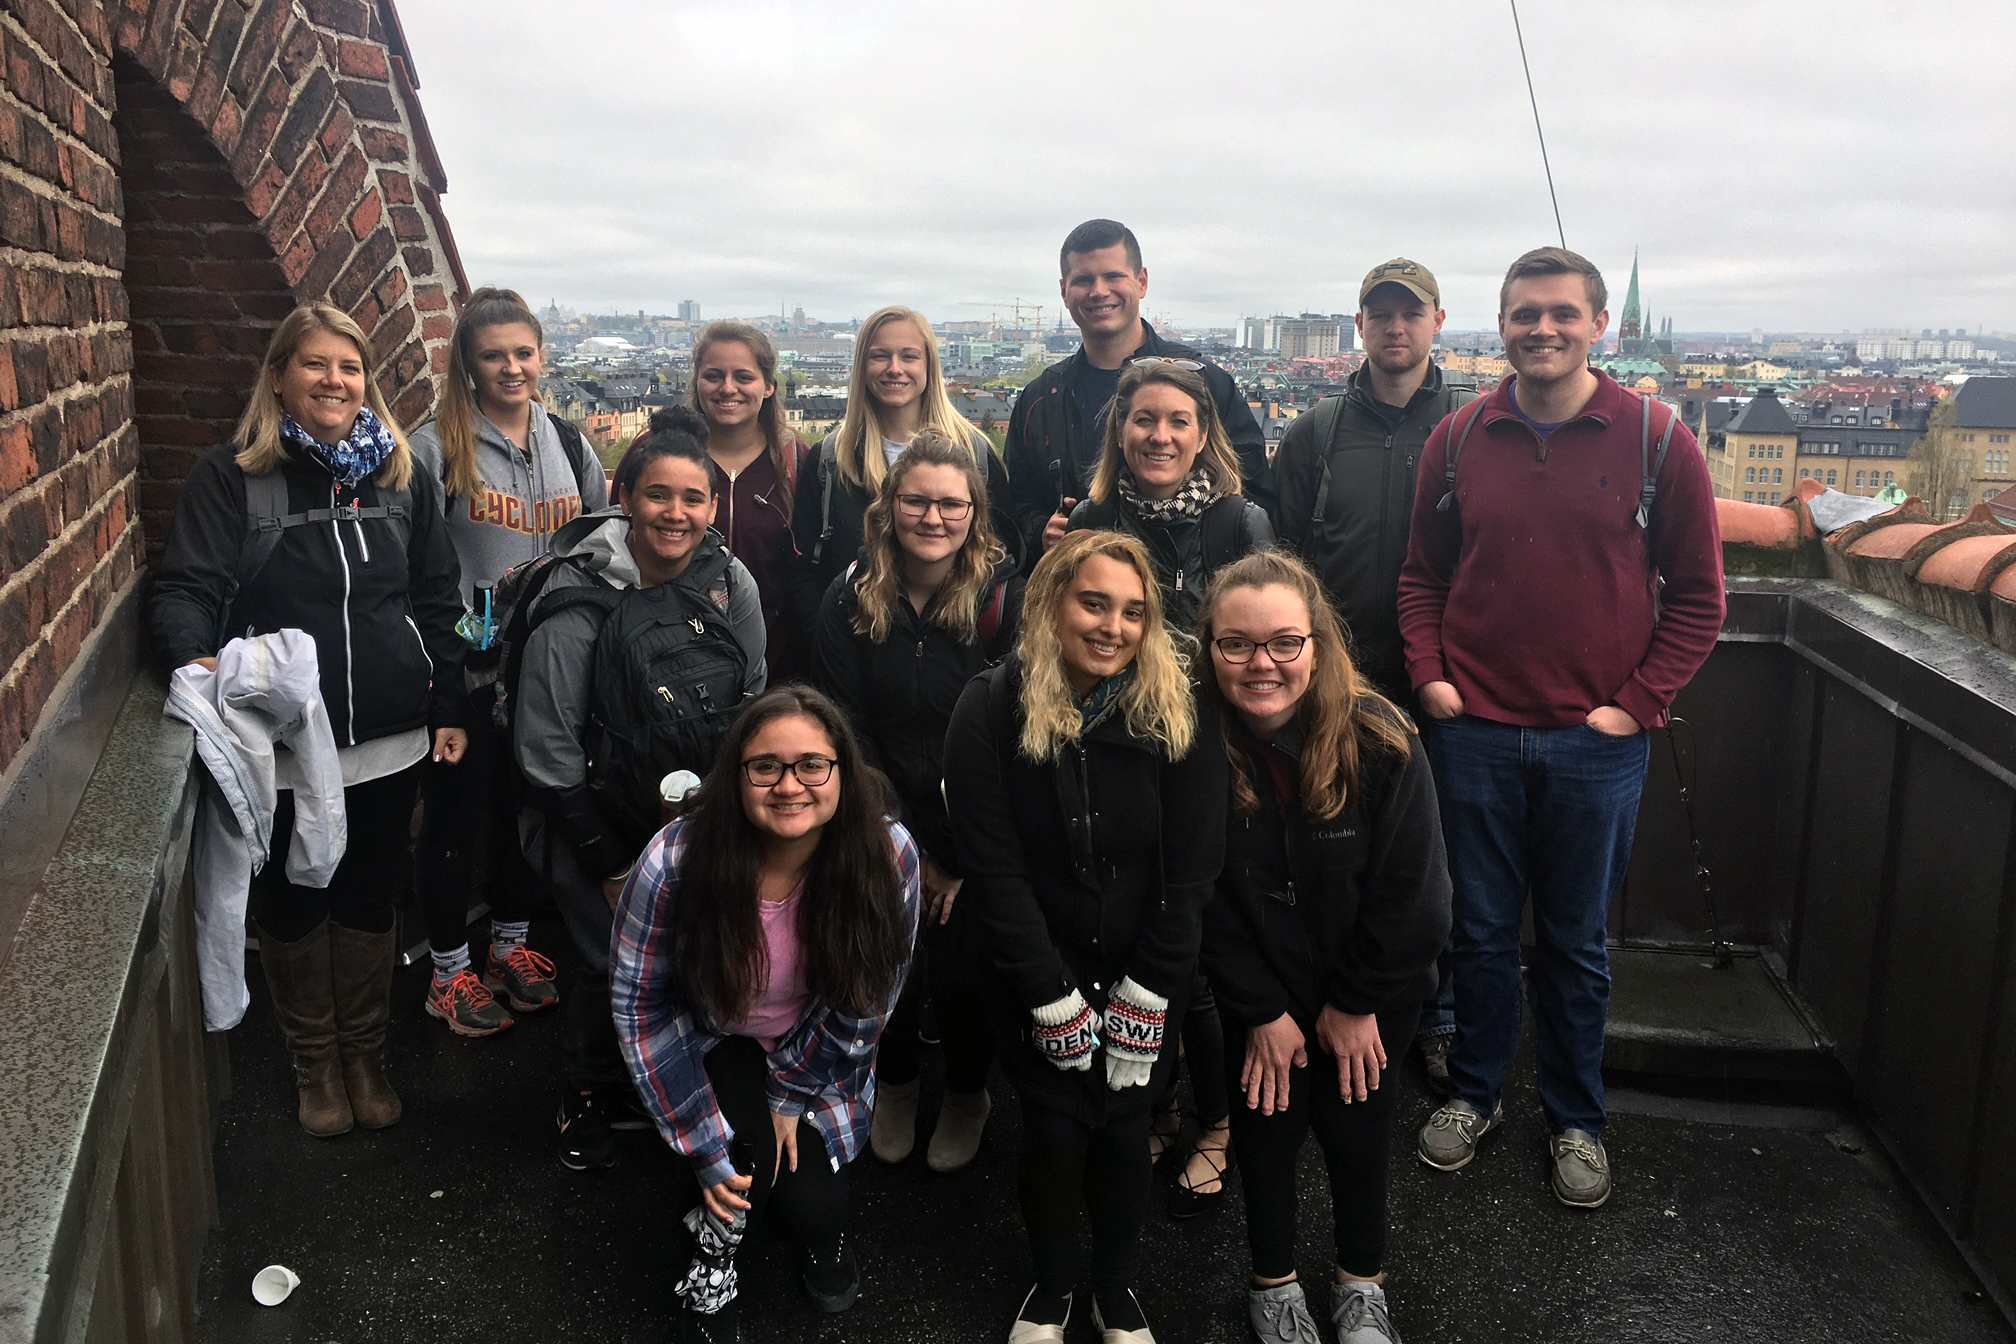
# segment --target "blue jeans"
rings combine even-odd
[[[1423,1004],[1416,1037],[1422,1040],[1455,1034],[1456,1029],[1454,981],[1450,949],[1446,946],[1435,962],[1436,986]]]
[[[1649,757],[1648,733],[1612,738],[1584,725],[1561,729],[1522,728],[1460,717],[1429,723],[1429,756],[1440,804],[1454,892],[1451,950],[1455,984],[1456,1039],[1449,1060],[1452,1093],[1486,1115],[1492,1114],[1517,1050],[1521,1019],[1520,935],[1523,906],[1530,890],[1537,943],[1531,973],[1536,1018],[1538,1090],[1552,1133],[1575,1128],[1600,1135],[1606,1121],[1601,1068],[1610,984],[1606,942],[1607,910],[1625,875]]]

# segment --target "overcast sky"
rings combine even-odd
[[[1490,326],[1505,263],[1557,238],[1506,0],[1269,3],[746,0],[399,0],[427,116],[450,178],[445,204],[470,278],[585,309],[668,310],[690,297],[712,318],[802,306],[815,319],[842,320],[900,301],[942,318],[986,316],[998,300],[1040,302],[1057,319],[1056,249],[1069,228],[1089,216],[1120,218],[1143,240],[1150,317],[1229,327],[1241,314],[1349,310],[1369,266],[1403,253],[1438,273],[1452,328]],[[1648,312],[1685,330],[2016,329],[2016,24],[2009,2],[1524,0],[1522,19],[1568,242],[1604,268],[1618,312],[1636,246]]]

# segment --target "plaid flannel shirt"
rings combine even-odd
[[[664,828],[645,850],[627,882],[616,915],[609,974],[613,1014],[621,1047],[645,1102],[667,1143],[690,1161],[702,1187],[718,1184],[734,1174],[729,1154],[733,1135],[714,1098],[704,1065],[705,1056],[724,1036],[702,1022],[682,995],[673,958],[673,935],[667,915],[677,896],[685,843],[683,818]],[[855,1017],[814,1001],[768,1057],[768,1105],[775,1115],[803,1117],[819,1132],[835,1169],[856,1156],[867,1139],[875,1095],[873,1064],[880,1036],[902,984],[875,1016]],[[919,852],[907,831],[892,819],[887,825],[895,853],[911,944],[914,948],[921,905]]]

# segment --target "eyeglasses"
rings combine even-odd
[[[1199,373],[1207,367],[1203,362],[1185,358],[1152,355],[1136,357],[1128,361],[1129,365],[1134,367],[1164,365]]]
[[[1250,662],[1258,649],[1264,648],[1273,662],[1279,665],[1296,661],[1312,636],[1302,635],[1280,635],[1260,643],[1240,637],[1225,637],[1212,641],[1220,657],[1230,664],[1245,664]]]
[[[943,498],[937,499],[921,495],[903,494],[895,496],[896,507],[908,518],[920,521],[935,507],[941,519],[949,524],[964,520],[974,505],[970,499]]]
[[[822,785],[830,778],[838,763],[833,759],[816,755],[807,755],[788,763],[773,757],[755,757],[741,762],[741,768],[748,782],[757,788],[772,788],[781,781],[787,768],[793,773],[801,784],[811,787]]]

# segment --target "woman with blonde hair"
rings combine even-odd
[[[985,1086],[996,1053],[970,968],[971,924],[943,798],[945,732],[959,695],[974,675],[1006,654],[1016,638],[1023,583],[989,525],[987,492],[970,450],[932,429],[920,430],[889,470],[866,516],[862,560],[831,583],[814,631],[814,679],[848,713],[870,761],[890,778],[900,802],[899,818],[922,849],[927,976],[912,976],[886,1031],[877,1061],[879,1092],[870,1148],[883,1162],[902,1162],[914,1148],[920,1088],[919,1005],[927,979],[943,1045],[945,1093],[926,1158],[930,1170],[959,1171],[975,1158],[992,1103]]]
[[[1240,467],[1206,382],[1193,361],[1156,356],[1135,361],[1122,371],[1105,425],[1103,450],[1085,500],[1073,509],[1067,530],[1110,528],[1141,539],[1151,556],[1170,624],[1188,635],[1199,603],[1215,572],[1254,550],[1271,545],[1275,536],[1263,509],[1240,495]],[[1200,1131],[1175,1175],[1168,1208],[1172,1218],[1184,1219],[1205,1213],[1222,1201],[1230,1159],[1229,1098],[1221,1084],[1224,1047],[1208,984],[1201,980],[1194,986],[1184,1045]],[[1153,1157],[1179,1152],[1183,1118],[1174,1087],[1160,1102],[1150,1144]]]
[[[469,759],[453,768],[430,764],[423,776],[424,815],[416,853],[416,892],[431,945],[434,972],[424,1009],[460,1037],[485,1037],[513,1025],[512,1014],[552,1008],[559,1001],[552,963],[527,945],[533,875],[516,842],[509,744],[493,717],[501,631],[482,623],[477,584],[494,584],[508,569],[545,553],[555,533],[575,516],[607,506],[607,485],[601,463],[575,426],[547,413],[539,398],[544,351],[542,327],[520,295],[508,289],[482,288],[469,295],[454,326],[436,417],[414,430],[410,443],[421,470],[439,482],[447,530],[460,564],[462,601],[479,620],[465,625],[474,644],[468,658]],[[491,937],[480,973],[472,963],[467,933],[473,854],[492,855],[489,891]]]
[[[891,465],[917,433],[932,429],[970,452],[991,495],[990,527],[1011,551],[1020,543],[1005,498],[1006,470],[984,435],[955,409],[945,388],[935,335],[924,315],[903,306],[882,307],[863,322],[856,336],[846,413],[839,427],[819,444],[807,464],[791,520],[798,557],[794,587],[798,609],[810,621],[832,580],[854,562],[861,549],[864,518]]]
[[[1313,1344],[1318,1336],[1295,1272],[1296,1170],[1302,1141],[1313,1131],[1329,1171],[1335,1254],[1329,1311],[1340,1344],[1390,1344],[1397,1339],[1384,1293],[1388,1150],[1400,1089],[1383,1074],[1409,1043],[1450,925],[1451,893],[1432,778],[1411,723],[1358,674],[1317,576],[1296,558],[1262,551],[1223,570],[1204,599],[1199,630],[1211,662],[1201,698],[1220,710],[1230,762],[1232,823],[1216,898],[1207,908],[1204,962],[1216,992],[1228,1050],[1226,1084],[1240,1102],[1232,1109],[1232,1135],[1243,1171],[1252,1274],[1247,1297],[1249,1321],[1263,1344]]]
[[[1147,552],[1139,541],[1111,532],[1070,533],[1039,562],[1029,580],[1015,655],[973,681],[961,695],[947,735],[945,769],[948,807],[983,952],[983,989],[1004,1061],[1024,1107],[1019,1197],[1037,1274],[1008,1337],[1013,1344],[1062,1342],[1077,1280],[1080,1200],[1090,1204],[1094,1316],[1107,1344],[1152,1344],[1153,1335],[1130,1288],[1152,1177],[1148,1146],[1150,1112],[1176,1068],[1176,1042],[1198,953],[1202,911],[1219,871],[1225,843],[1226,763],[1213,725],[1197,715],[1184,659],[1163,620],[1163,606]]]
[[[1086,498],[1073,509],[1066,530],[1117,530],[1144,541],[1152,558],[1172,627],[1188,631],[1211,577],[1219,568],[1275,540],[1265,509],[1241,496],[1240,466],[1207,385],[1192,361],[1156,356],[1136,360],[1122,372],[1105,423],[1102,452]]]
[[[168,667],[216,669],[227,643],[294,629],[310,635],[342,777],[348,843],[326,888],[296,884],[288,875],[296,790],[305,781],[290,752],[276,753],[277,796],[268,862],[251,880],[251,909],[275,1016],[292,1054],[302,1128],[321,1138],[398,1121],[402,1104],[383,1073],[394,956],[394,893],[423,760],[457,762],[465,749],[457,559],[444,526],[436,481],[413,468],[412,452],[387,413],[373,375],[369,341],[348,314],[320,302],[295,309],[275,330],[234,439],[200,458],[182,491],[146,612],[152,639]]]

